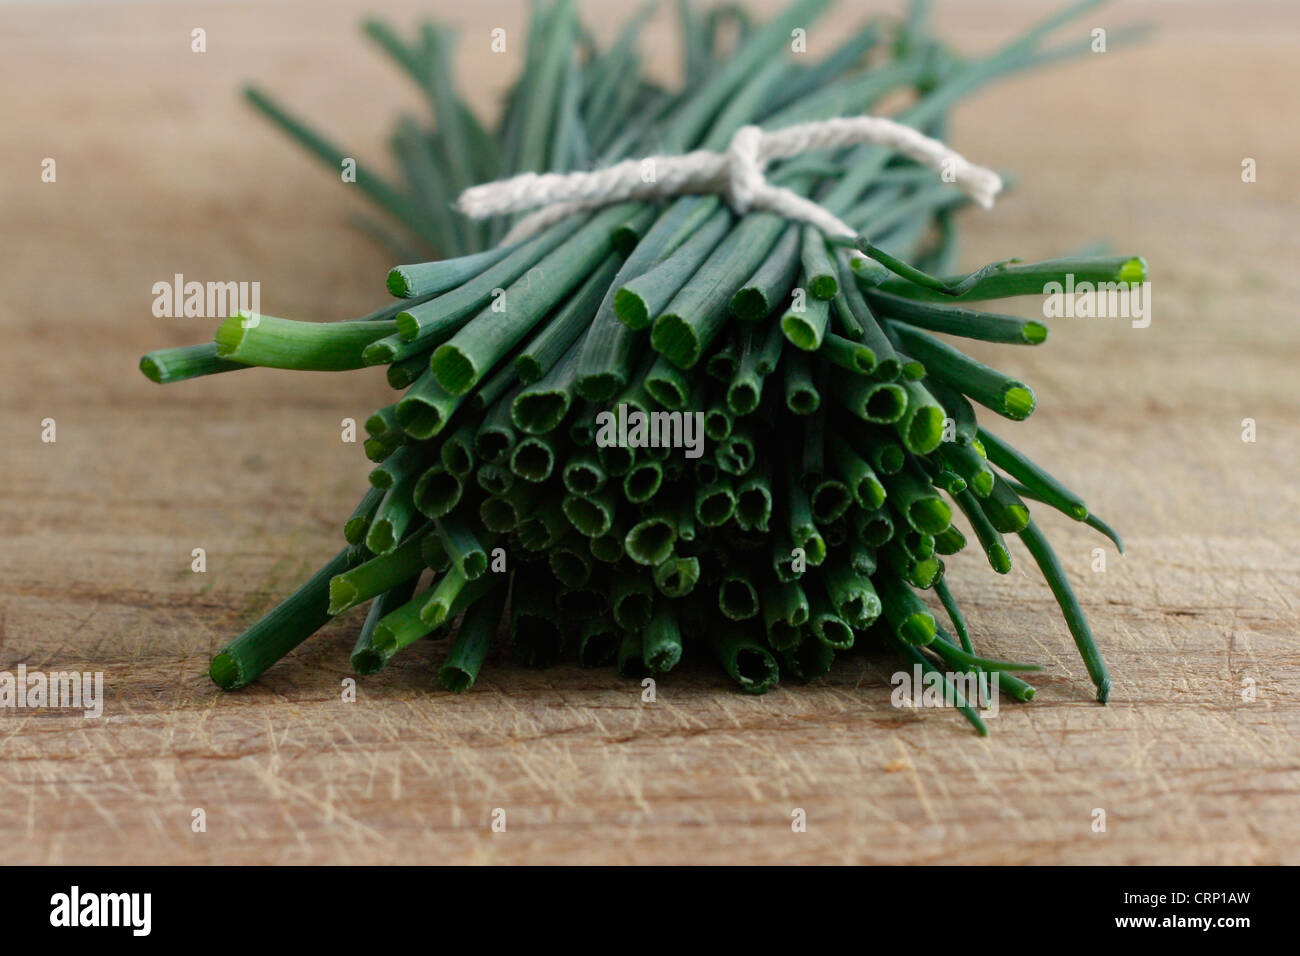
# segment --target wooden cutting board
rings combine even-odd
[[[1036,386],[1041,410],[1014,434],[1126,535],[1127,557],[1068,520],[1044,517],[1117,680],[1110,705],[1098,706],[1048,592],[1022,551],[1012,574],[999,579],[967,554],[952,562],[949,576],[986,654],[1045,662],[1035,703],[1004,706],[983,740],[950,711],[900,711],[889,704],[893,660],[875,653],[847,658],[828,680],[749,699],[706,666],[660,680],[654,704],[608,670],[524,671],[503,658],[462,698],[432,689],[443,647],[429,641],[341,700],[359,612],[344,616],[243,693],[220,694],[205,677],[209,655],[332,554],[368,467],[358,447],[340,442],[339,423],[392,400],[381,376],[248,372],[159,389],[135,371],[144,350],[210,338],[211,321],[153,317],[151,285],[174,275],[260,281],[266,312],[332,320],[375,308],[390,256],[345,224],[362,203],[242,106],[236,87],[254,78],[364,157],[380,159],[393,114],[421,104],[355,30],[367,2],[4,5],[0,11],[1,218],[0,669],[103,670],[104,717],[0,709],[0,837],[7,862],[763,862],[1300,863],[1296,592],[1300,583],[1295,378],[1300,352],[1294,234],[1300,135],[1294,123],[1300,8],[1285,2],[1183,4],[1118,3],[1077,24],[1073,37],[1146,16],[1161,33],[1142,50],[1112,51],[996,87],[959,111],[951,138],[971,158],[1020,173],[1020,186],[990,213],[969,214],[965,261],[1060,255],[1104,236],[1151,261],[1154,319],[1146,330],[1115,320],[1059,320],[1046,348],[999,352],[1000,364]],[[489,110],[516,67],[524,4],[385,3],[404,26],[422,9],[456,20],[468,49],[457,62],[478,107]],[[1038,15],[1042,3],[939,3],[944,33],[970,51],[987,50]],[[667,15],[646,36],[666,76],[677,60]],[[809,32],[811,53],[827,50],[857,3]],[[586,3],[603,37],[631,5]],[[493,26],[508,29],[509,54],[484,52]],[[1258,183],[1241,182],[1242,158],[1257,160]],[[207,53],[190,52],[193,28],[206,30]],[[190,572],[195,547],[207,550],[207,573]],[[43,158],[56,159],[57,182],[40,181]],[[41,442],[43,418],[57,421],[57,442]],[[1242,419],[1255,419],[1259,440],[1242,442]],[[494,809],[505,810],[505,833],[490,830]]]

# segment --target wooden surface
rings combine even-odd
[[[368,469],[358,447],[339,442],[338,422],[390,400],[381,376],[248,372],[159,389],[135,371],[142,351],[209,338],[211,320],[153,318],[151,284],[171,276],[260,281],[266,312],[324,319],[360,314],[381,302],[388,257],[344,223],[360,202],[243,107],[236,85],[254,77],[365,157],[378,157],[395,110],[419,103],[353,28],[369,2],[0,5],[0,305],[3,457],[0,461],[0,667],[103,670],[108,698],[102,720],[38,711],[0,711],[0,836],[6,862],[761,862],[1300,863],[1297,622],[1296,370],[1300,355],[1295,247],[1300,10],[1288,3],[1118,4],[1081,22],[1075,32],[1148,16],[1162,32],[1146,49],[1100,55],[984,93],[959,112],[951,138],[970,157],[1021,173],[1021,186],[992,212],[968,215],[967,261],[1057,255],[1104,236],[1151,261],[1155,320],[1143,331],[1116,320],[1060,320],[1046,348],[1001,353],[1000,364],[1035,384],[1041,410],[1014,435],[1029,453],[1052,465],[1127,537],[1129,554],[1092,573],[1093,536],[1065,519],[1043,518],[1081,595],[1117,683],[1110,706],[1099,707],[1048,593],[1022,551],[1006,579],[962,555],[949,574],[986,653],[1047,663],[1034,704],[1004,707],[983,741],[950,711],[904,712],[889,706],[889,657],[852,656],[828,680],[749,699],[707,667],[662,680],[654,705],[608,670],[527,672],[502,659],[462,698],[431,689],[440,646],[418,647],[344,703],[339,695],[360,613],[346,615],[243,693],[220,694],[205,676],[210,654],[330,555]],[[1042,11],[1043,3],[939,3],[945,33],[970,50],[987,49]],[[488,27],[523,28],[519,4],[384,3],[401,24],[423,9],[452,15],[481,47]],[[462,55],[476,105],[489,109],[515,65],[507,59]],[[834,24],[887,5],[858,3],[810,34],[813,52],[831,43]],[[666,20],[650,34],[667,72],[675,61]],[[587,4],[604,33],[628,4]],[[207,54],[188,51],[193,26],[208,30]],[[1242,157],[1258,160],[1259,182],[1240,182]],[[207,549],[208,573],[190,573],[193,547]],[[57,159],[57,183],[40,183],[40,161]],[[39,441],[43,417],[57,419],[57,443]],[[492,808],[507,810],[507,832],[489,832]],[[1241,442],[1245,417],[1258,421],[1258,443]],[[791,832],[793,808],[807,811],[807,833]],[[1107,832],[1092,832],[1093,808],[1107,810]],[[1243,678],[1258,682],[1258,700],[1242,702]],[[191,810],[202,807],[208,830],[191,832]]]

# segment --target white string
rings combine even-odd
[[[540,210],[520,220],[505,237],[507,244],[526,238],[579,211],[629,200],[655,199],[673,195],[706,193],[722,195],[737,215],[753,210],[770,211],[791,220],[811,224],[832,238],[853,237],[857,232],[825,208],[787,188],[772,185],[763,174],[769,162],[790,158],[809,152],[869,143],[889,147],[940,173],[945,181],[953,182],[982,207],[990,209],[1003,184],[995,171],[973,164],[941,142],[900,123],[881,117],[860,116],[835,118],[766,131],[754,125],[738,128],[724,154],[702,149],[679,155],[627,160],[598,170],[563,173],[528,173],[466,189],[458,198],[458,210],[473,219],[531,210]]]

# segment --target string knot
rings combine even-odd
[[[751,209],[768,184],[764,174],[765,163],[761,155],[763,136],[761,128],[751,125],[745,125],[736,130],[731,139],[726,154],[726,164],[727,180],[725,193],[728,203],[736,213],[742,215]]]
[[[939,141],[895,121],[879,117],[861,116],[834,118],[767,131],[752,125],[737,128],[724,153],[700,150],[673,156],[626,160],[601,169],[568,173],[530,173],[465,189],[456,203],[461,212],[474,219],[538,209],[515,224],[502,242],[511,243],[522,240],[579,211],[630,200],[645,201],[685,194],[715,194],[723,196],[737,215],[758,209],[816,227],[831,238],[853,237],[857,232],[826,208],[788,188],[772,185],[763,173],[770,162],[821,150],[834,150],[861,144],[873,144],[894,150],[939,173],[988,209],[1003,186],[1000,177],[992,170],[975,165]],[[643,177],[643,166],[649,161],[657,173],[649,183]]]

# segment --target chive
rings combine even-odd
[[[357,545],[363,542],[373,515],[384,495],[384,490],[373,485],[368,488],[366,493],[359,502],[344,526],[344,537],[348,544]]]
[[[611,229],[638,213],[636,204],[621,204],[602,210],[560,247],[548,254],[523,278],[512,283],[504,292],[505,309],[498,311],[491,305],[457,330],[449,340],[435,349],[430,364],[441,385],[453,395],[465,394],[522,339],[565,294],[591,274],[611,250]]]
[[[885,381],[892,381],[898,377],[901,364],[888,337],[878,322],[855,281],[846,275],[840,296],[835,299],[837,309],[851,334],[854,324],[860,331],[848,337],[858,340],[871,351],[876,360],[873,373],[878,378]],[[847,273],[847,258],[842,255],[840,259],[842,272]],[[851,313],[853,323],[846,321]]]
[[[790,292],[800,265],[800,239],[801,227],[792,223],[787,225],[767,255],[746,282],[732,297],[729,304],[730,312],[740,320],[754,322],[767,317],[776,307],[777,303]]]
[[[465,422],[452,432],[440,446],[439,458],[444,468],[450,473],[463,480],[473,473],[475,462],[473,444],[475,428],[471,422]]]
[[[578,628],[578,643],[577,652],[579,665],[588,668],[606,666],[616,659],[622,635],[606,617],[592,617],[581,621]]]
[[[914,592],[902,581],[889,575],[880,575],[874,582],[881,603],[883,616],[889,625],[891,634],[903,643],[913,645],[928,645],[934,640],[936,627],[934,619]]]
[[[915,381],[905,380],[900,383],[907,395],[907,407],[903,416],[893,424],[906,449],[918,455],[926,455],[934,451],[942,443],[946,416],[944,408],[923,385]]]
[[[835,298],[839,290],[838,271],[828,252],[824,236],[816,227],[809,225],[803,227],[801,235],[801,261],[804,277],[803,286],[815,300],[828,301]],[[791,341],[799,345],[792,337]]]
[[[592,538],[599,537],[608,533],[615,524],[615,500],[612,494],[608,493],[570,494],[564,497],[562,504],[563,512],[573,526],[579,533]]]
[[[430,518],[440,518],[451,513],[461,499],[463,492],[463,485],[460,479],[442,465],[438,464],[426,470],[419,478],[414,487],[413,502],[420,512]]]
[[[664,478],[662,464],[652,459],[637,462],[624,477],[623,484],[624,497],[630,503],[640,503],[648,501],[658,492]]]
[[[622,445],[611,445],[605,446],[597,445],[597,452],[598,461],[610,477],[622,477],[630,470],[636,459],[636,450]]]
[[[625,554],[623,543],[625,532],[622,527],[614,526],[605,534],[589,537],[589,548],[594,558],[605,563],[613,564],[620,560]]]
[[[330,580],[328,588],[329,599],[328,610],[330,615],[337,615],[393,588],[412,577],[417,577],[425,567],[422,549],[422,538],[428,531],[427,526],[407,536],[398,547],[384,554],[378,555],[335,576]]]
[[[849,547],[849,561],[850,567],[856,574],[869,576],[875,573],[877,569],[877,560],[874,551],[860,540],[854,540]]]
[[[461,397],[451,395],[440,386],[431,370],[426,370],[411,388],[396,405],[396,419],[404,431],[413,438],[421,440],[431,438],[442,430],[461,403]]]
[[[1024,485],[1034,490],[1037,498],[1077,520],[1085,520],[1088,515],[1088,510],[1082,499],[1023,454],[989,432],[982,429],[978,433],[981,444],[991,462],[1001,468]]]
[[[473,581],[486,572],[488,565],[487,555],[475,532],[462,520],[452,514],[434,521],[434,526],[445,552],[459,572],[469,581]]]
[[[978,430],[975,413],[969,401],[959,392],[940,383],[931,378],[926,378],[925,387],[942,406],[953,423],[957,442],[966,444],[975,440]]]
[[[463,693],[472,688],[490,649],[491,644],[497,633],[501,620],[504,596],[495,599],[485,598],[471,604],[461,623],[456,638],[439,670],[439,679],[444,689],[457,693]]]
[[[387,367],[386,376],[389,386],[396,390],[405,389],[418,379],[421,374],[428,370],[429,360],[429,352],[418,352],[408,357],[392,363]]]
[[[847,485],[835,479],[825,479],[818,483],[810,492],[810,499],[813,517],[817,525],[822,526],[830,525],[844,515],[853,503],[853,499]]]
[[[771,249],[784,225],[784,220],[772,213],[753,213],[742,218],[654,320],[651,335],[651,345],[680,368],[689,368],[695,365],[726,322],[729,301]]]
[[[813,517],[811,503],[808,493],[800,484],[791,467],[786,484],[790,536],[794,546],[802,549],[805,553],[807,564],[814,567],[822,564],[826,556],[826,550],[824,541],[818,532]]]
[[[854,513],[855,533],[862,542],[870,547],[876,547],[891,539],[894,533],[894,525],[888,508],[883,507],[873,512],[861,511]]]
[[[854,341],[829,332],[825,337],[820,352],[830,363],[859,375],[868,375],[876,368],[876,354],[863,343]]]
[[[681,598],[691,593],[699,579],[701,571],[699,559],[693,556],[688,557],[673,557],[660,564],[654,571],[654,582],[657,589],[666,597],[673,599]]]
[[[366,419],[364,426],[369,435],[376,436],[395,428],[399,428],[396,418],[396,405],[392,404],[377,410]]]
[[[301,370],[339,371],[363,368],[362,352],[372,343],[395,331],[397,325],[392,321],[351,321],[322,323],[304,322],[240,311],[224,320],[215,334],[216,354],[220,358],[246,365]]]
[[[957,503],[970,523],[991,566],[996,573],[1008,574],[1012,567],[1012,560],[999,531],[989,519],[978,498],[969,490],[953,496],[953,500]]]
[[[147,378],[158,384],[167,384],[202,376],[250,367],[246,364],[218,357],[217,345],[213,342],[196,345],[155,350],[145,354],[140,361],[140,369]]]
[[[378,621],[372,636],[370,649],[377,659],[372,663],[381,667],[401,650],[437,629],[437,624],[425,622],[420,611],[435,589],[430,589],[388,612]]]
[[[428,295],[435,295],[456,288],[473,279],[515,250],[518,246],[498,247],[451,259],[396,266],[388,273],[387,288],[392,295],[404,298],[413,298]]]
[[[797,415],[811,415],[819,409],[821,404],[821,397],[812,376],[812,367],[807,357],[798,351],[789,355],[785,365],[785,404],[787,409]]]
[[[489,497],[481,501],[479,512],[482,523],[488,530],[500,533],[507,533],[514,530],[520,523],[533,505],[536,495],[536,486],[522,483],[502,494]]]
[[[735,498],[734,516],[737,524],[742,530],[764,532],[768,530],[772,509],[771,471],[765,468],[753,474],[737,487]]]
[[[409,442],[409,437],[405,432],[399,430],[390,430],[367,438],[363,443],[364,452],[367,458],[373,462],[381,464],[386,462]]]
[[[375,630],[383,618],[411,600],[421,575],[417,574],[377,596],[368,610],[366,618],[350,656],[350,663],[355,673],[365,676],[377,673],[386,665],[388,658],[374,648],[373,641]]]
[[[557,581],[566,588],[575,590],[585,587],[592,577],[592,564],[584,541],[580,551],[577,542],[581,540],[571,535],[565,541],[551,548],[548,554],[548,564]]]
[[[822,347],[829,323],[830,313],[830,304],[820,298],[805,298],[800,309],[796,309],[793,301],[780,320],[780,327],[784,335],[796,348],[806,351],[816,351]]]
[[[934,545],[936,553],[944,555],[950,555],[958,553],[966,546],[966,538],[956,527],[951,525],[934,536]]]
[[[738,417],[753,413],[758,407],[762,394],[764,378],[774,370],[780,358],[782,338],[779,326],[772,322],[767,328],[762,330],[752,327],[745,328],[741,333],[740,357],[738,369],[726,392],[726,402],[730,411]]]
[[[735,342],[728,339],[706,360],[705,371],[708,376],[722,383],[728,383],[734,378],[739,369],[739,353]]]
[[[621,260],[616,254],[610,254],[590,275],[580,287],[545,325],[514,360],[514,368],[520,380],[527,384],[539,382],[566,353],[587,329],[607,289],[618,270]]]
[[[1120,537],[1111,526],[1094,513],[1090,512],[1084,520],[1085,524],[1109,538],[1116,546],[1120,554],[1124,554],[1124,546]],[[1007,485],[1018,494],[1024,497],[1036,500],[1036,492],[1012,480],[1007,480]]]
[[[738,570],[731,570],[724,575],[718,587],[718,608],[727,619],[734,621],[746,620],[758,615],[760,607],[758,592],[745,572]]]
[[[871,578],[855,574],[849,565],[834,558],[823,567],[822,581],[831,604],[839,615],[852,627],[859,630],[869,627],[881,613],[882,600]]]
[[[643,638],[639,632],[628,631],[624,634],[618,650],[616,667],[619,675],[626,678],[639,679],[644,678],[649,672],[644,662],[643,653]]]
[[[954,703],[981,736],[988,736],[988,731],[977,711],[970,706],[961,690],[953,683],[950,675],[944,674],[928,659],[907,642],[902,640],[891,633],[889,639],[893,647],[901,654],[920,666],[924,672],[938,674],[951,693]]]
[[[830,375],[831,391],[846,409],[865,421],[887,424],[895,422],[903,416],[907,406],[907,393],[902,385],[890,382],[874,381],[861,375],[837,370]]]
[[[478,467],[475,477],[479,487],[490,495],[504,495],[512,489],[516,482],[515,476],[508,468],[486,462]]]
[[[544,482],[550,475],[554,468],[558,447],[554,440],[545,435],[532,435],[522,439],[516,443],[509,457],[509,466],[512,473],[528,482],[539,483]]]
[[[1003,265],[983,275],[968,289],[957,296],[951,296],[896,278],[887,279],[879,287],[881,292],[922,300],[943,302],[987,300],[1025,295],[1042,295],[1046,284],[1053,282],[1065,283],[1068,276],[1073,276],[1076,284],[1083,282],[1097,283],[1116,282],[1141,283],[1147,278],[1147,265],[1141,257],[1118,256],[1047,260],[1039,263]],[[954,286],[966,277],[945,280],[944,285]]]
[[[510,417],[516,428],[532,435],[541,435],[554,431],[568,413],[574,397],[578,362],[579,348],[576,342],[564,356],[541,380],[518,391],[510,405]]]
[[[935,585],[934,589],[960,638],[963,649],[968,653],[973,653],[973,648],[965,618],[956,603],[944,579],[940,579]],[[944,636],[941,630],[940,636]]]
[[[974,443],[961,444],[950,442],[942,446],[939,453],[945,463],[960,475],[977,497],[987,497],[992,491],[995,477],[994,473],[986,460]]]
[[[801,634],[799,641],[794,647],[780,652],[781,666],[787,671],[804,681],[810,681],[829,673],[835,657],[835,652],[831,647],[817,640],[805,640]]]
[[[578,391],[587,400],[606,400],[623,388],[643,346],[637,330],[645,325],[625,324],[619,311],[621,290],[633,280],[672,256],[705,217],[714,214],[719,202],[715,197],[684,197],[673,202],[628,257],[610,285],[584,337],[579,364]],[[724,225],[730,215],[724,214]]]
[[[552,500],[534,509],[531,514],[521,519],[515,530],[518,544],[526,551],[542,551],[557,547],[566,536],[570,527],[560,503]]]
[[[858,507],[869,512],[879,508],[885,499],[886,491],[879,478],[869,464],[859,456],[848,442],[838,435],[831,435],[828,442],[828,449],[835,472],[845,483]]]
[[[571,238],[588,221],[582,217],[572,217],[523,242],[501,260],[475,277],[443,295],[408,308],[396,315],[397,333],[376,341],[365,353],[366,364],[381,364],[402,359],[421,351],[425,351],[445,340],[469,322],[499,289],[508,289],[522,276]]]
[[[1035,523],[1031,519],[1019,533],[1022,540],[1040,568],[1061,609],[1089,675],[1097,690],[1097,700],[1104,704],[1108,699],[1111,687],[1111,680],[1091,632],[1088,622],[1076,598],[1057,556]]]
[[[660,564],[670,556],[677,537],[674,521],[665,511],[660,510],[632,526],[625,536],[624,545],[627,556],[636,563],[654,566]]]
[[[610,599],[615,622],[625,629],[640,631],[645,629],[651,620],[654,604],[652,583],[645,576],[630,569],[615,570],[613,575]]]
[[[421,475],[416,468],[403,471],[386,491],[372,519],[365,541],[366,547],[375,554],[383,554],[396,548],[417,513],[414,497],[415,488]]]
[[[762,606],[765,627],[769,643],[774,650],[779,651],[791,649],[796,646],[802,637],[801,627],[810,620],[810,605],[802,587],[796,582],[786,582],[766,586],[763,591]]]
[[[964,308],[916,301],[897,296],[887,295],[874,290],[866,290],[867,300],[889,319],[895,319],[915,327],[989,342],[1036,345],[1046,341],[1048,329],[1042,322],[1003,315],[992,314]]]
[[[572,443],[576,446],[590,446],[594,444],[595,438],[595,419],[598,408],[594,403],[584,401],[575,414],[569,425],[569,436]]]
[[[580,452],[570,459],[565,465],[562,471],[562,481],[567,491],[573,495],[584,496],[595,494],[605,486],[607,477],[595,454],[588,452]]]
[[[725,473],[737,477],[746,475],[755,462],[756,454],[753,440],[746,428],[738,427],[733,429],[731,434],[720,442],[715,457],[718,468]]]
[[[720,527],[730,520],[735,513],[737,505],[737,497],[728,480],[723,479],[710,484],[697,487],[695,491],[695,501],[694,514],[699,523],[706,528]]]
[[[765,693],[777,686],[779,679],[779,668],[776,661],[765,647],[744,636],[737,628],[715,628],[710,634],[715,655],[723,668],[746,692],[757,694]]]
[[[522,390],[522,385],[511,391],[509,400],[502,400],[492,407],[481,423],[475,435],[475,453],[479,459],[494,464],[508,462],[508,457],[517,439],[517,435],[512,426],[510,414],[513,404],[513,400]]]
[[[945,385],[956,390],[1005,417],[1015,420],[1023,420],[1033,412],[1036,402],[1033,391],[1028,386],[973,359],[949,345],[919,331],[900,324],[894,328],[910,354],[916,355],[926,366],[928,373]]]
[[[809,625],[817,641],[834,650],[847,650],[853,647],[855,639],[855,633],[849,622],[835,610],[824,588],[819,585],[809,590]]]
[[[363,552],[350,547],[341,551],[288,598],[274,608],[237,638],[222,649],[212,660],[209,673],[213,683],[228,691],[246,686],[273,664],[289,653],[329,620],[328,604],[330,580],[358,563]]]
[[[644,386],[654,400],[665,408],[674,411],[685,411],[690,403],[692,386],[690,379],[684,372],[660,355],[645,378]]]
[[[716,442],[721,442],[730,436],[733,425],[732,416],[723,399],[719,397],[714,399],[705,411],[704,423],[706,436]]]
[[[992,491],[988,497],[979,501],[981,507],[995,528],[1002,533],[1017,533],[1027,526],[1030,519],[1028,507],[1003,479],[997,477]]]
[[[665,673],[672,670],[680,661],[682,653],[682,635],[672,603],[667,601],[658,601],[655,605],[653,615],[644,629],[642,655],[645,664],[652,673]]]

